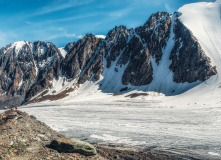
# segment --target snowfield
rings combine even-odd
[[[175,86],[177,92],[187,90],[185,93],[175,96],[166,96],[161,93],[155,92],[150,92],[145,95],[140,94],[142,89],[144,91],[146,86],[137,87],[137,90],[122,95],[110,94],[109,90],[119,89],[119,77],[109,72],[108,69],[104,69],[103,75],[108,75],[115,78],[101,79],[102,84],[107,84],[106,92],[102,93],[105,89],[99,90],[99,83],[87,82],[74,92],[70,93],[69,96],[61,100],[51,102],[47,101],[22,107],[21,110],[35,116],[40,120],[44,122],[54,129],[64,134],[68,137],[76,137],[91,143],[102,144],[111,144],[128,147],[139,148],[152,147],[152,151],[156,152],[159,150],[171,153],[176,153],[199,159],[221,159],[221,77],[220,79],[221,68],[221,0],[211,3],[204,3],[206,2],[185,5],[177,11],[181,13],[180,19],[199,41],[207,56],[211,58],[212,65],[217,66],[217,75],[202,83],[198,82],[191,84],[178,84],[172,83],[172,72],[168,71],[162,73],[164,66],[169,65],[166,61],[174,44],[173,37],[173,32],[171,32],[171,37],[168,41],[169,45],[164,51],[162,62],[158,67],[158,72],[154,72],[154,81],[152,85],[153,89],[157,88],[160,82],[163,89],[168,90],[170,85]],[[62,91],[59,85],[63,83],[63,79],[53,82],[56,91]],[[136,97],[130,97],[131,94],[140,95]],[[66,54],[63,49],[60,49],[63,55]],[[111,79],[113,85],[107,85]],[[169,81],[164,81],[165,77],[168,77]],[[67,87],[71,84],[63,84]],[[188,86],[193,88],[189,90]],[[153,66],[154,70],[157,67]]]
[[[67,136],[68,137],[76,137],[91,143],[104,144],[114,144],[116,145],[137,148],[154,147],[153,152],[156,151],[161,150],[169,152],[174,152],[187,155],[191,157],[202,159],[208,158],[221,159],[221,147],[220,142],[221,134],[221,107],[207,106],[192,104],[185,106],[165,106],[159,101],[143,100],[140,98],[120,100],[114,96],[113,100],[108,96],[102,100],[93,100],[65,102],[45,102],[37,104],[25,106],[21,110],[36,116],[40,120],[44,122],[54,129]]]

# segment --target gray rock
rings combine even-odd
[[[76,152],[85,155],[89,156],[96,155],[97,153],[95,148],[91,144],[78,140],[80,139],[70,138],[60,138],[56,140],[54,140],[52,141],[49,147],[50,147],[58,151],[59,152],[70,153],[74,153]]]
[[[49,141],[50,140],[47,136],[42,134],[38,134],[38,137],[43,141]]]

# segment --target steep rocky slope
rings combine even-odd
[[[208,79],[212,76],[217,74],[216,67],[210,64],[210,59],[203,50],[197,39],[192,33],[179,19],[180,13],[176,12],[172,15],[165,12],[159,12],[152,15],[144,25],[133,29],[128,29],[124,26],[116,27],[109,31],[105,39],[97,37],[89,33],[83,38],[76,42],[68,44],[64,49],[67,53],[64,59],[59,49],[51,43],[37,42],[32,43],[24,41],[11,44],[0,50],[0,74],[1,99],[2,106],[7,105],[11,106],[22,104],[34,99],[38,99],[45,95],[50,95],[55,96],[70,88],[76,88],[88,81],[99,82],[99,88],[102,92],[117,93],[128,91],[139,88],[143,91],[155,91],[163,93],[166,95],[175,95],[183,92],[197,84]]]

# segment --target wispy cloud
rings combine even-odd
[[[36,23],[34,24],[39,25],[43,25],[53,23],[61,22],[72,21],[76,20],[89,18],[99,15],[98,13],[93,13],[95,14],[88,14],[80,16],[76,16],[65,18],[56,19],[52,20],[48,20]]]
[[[46,38],[44,39],[43,40],[43,41],[47,41],[52,40],[63,36],[59,34],[58,35],[54,35]]]
[[[33,24],[30,22],[25,22],[25,23],[29,24]]]
[[[64,36],[69,38],[74,37],[75,37],[75,34],[72,34],[64,33]]]
[[[64,32],[65,33],[62,33],[51,36],[44,39],[43,40],[43,41],[47,41],[59,38],[64,37],[69,38],[73,38],[77,36],[74,34],[72,34]]]
[[[62,28],[57,28],[58,31],[64,31],[64,29]]]
[[[84,36],[80,35],[76,37],[79,39],[84,38],[82,37]]]
[[[128,8],[124,9],[116,11],[109,13],[109,16],[115,18],[121,17],[127,15],[131,10],[131,8]]]
[[[74,7],[79,6],[85,5],[93,2],[95,0],[58,0],[60,1],[55,1],[51,4],[47,6],[40,8],[37,12],[33,12],[35,13],[29,15],[28,17],[38,16],[39,15],[43,15],[48,13],[55,12],[63,10]]]

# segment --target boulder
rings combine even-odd
[[[56,140],[54,140],[50,143],[49,147],[56,150],[61,153],[77,153],[75,152],[88,156],[96,155],[96,149],[90,144],[86,142],[80,141],[79,139],[73,138],[60,138]]]

